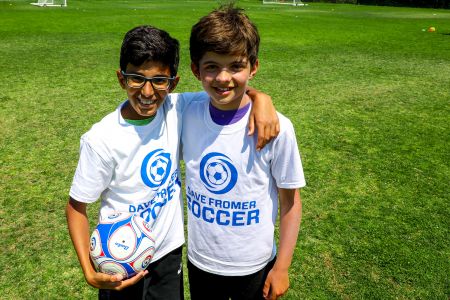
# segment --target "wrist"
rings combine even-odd
[[[92,267],[94,266],[90,265],[83,268],[83,272],[85,277],[88,282],[94,278],[97,271]]]
[[[290,265],[291,264],[289,264],[278,259],[277,259],[272,269],[277,272],[285,272],[287,273],[289,269]]]
[[[255,89],[248,86],[247,85],[246,91],[245,93],[249,96],[251,97],[256,95],[257,93],[257,91]]]

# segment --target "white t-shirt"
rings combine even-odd
[[[294,189],[306,186],[302,166],[292,123],[279,113],[280,125],[280,135],[260,151],[256,151],[257,135],[249,136],[247,126],[249,113],[236,123],[225,126],[217,125],[211,118],[208,107],[209,103],[208,95],[204,95],[203,101],[189,103],[183,118],[182,140],[183,156],[186,166],[186,192],[188,212],[188,258],[198,268],[211,273],[228,276],[239,276],[251,274],[262,269],[276,255],[276,246],[274,240],[274,232],[278,209],[278,188]]]
[[[191,97],[184,97],[178,94],[170,94],[158,110],[156,116],[148,125],[136,126],[127,123],[121,116],[122,103],[116,110],[105,117],[81,137],[80,156],[70,191],[70,196],[79,202],[91,203],[101,198],[100,219],[116,212],[123,212],[136,213],[152,225],[156,238],[155,261],[184,243],[183,203],[181,193],[181,181],[179,165],[179,144],[181,131],[182,113]]]

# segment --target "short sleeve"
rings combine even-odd
[[[184,113],[184,112],[191,102],[204,100],[206,96],[207,97],[208,97],[206,92],[202,91],[203,92],[186,92],[182,93],[179,95],[179,99],[181,107],[181,112]]]
[[[278,188],[290,189],[301,188],[306,186],[300,154],[299,152],[295,134],[292,124],[289,120],[285,119],[283,126],[286,128],[280,134],[274,142],[274,154],[271,169]]]
[[[71,188],[69,193],[72,198],[80,202],[91,203],[97,200],[101,194],[108,186],[111,180],[113,172],[113,167],[92,148],[90,144],[83,139],[81,139],[80,150],[80,156],[73,180]]]

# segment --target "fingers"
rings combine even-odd
[[[257,135],[257,139],[256,148],[259,151],[272,140],[277,137],[280,131],[280,126],[278,116],[274,110],[275,113],[270,117],[262,116],[256,117],[256,114],[252,113],[250,115],[248,125],[248,136],[253,135],[256,130]]]
[[[271,135],[273,138],[277,137],[280,132],[280,124],[281,123],[277,122],[275,127],[273,131],[272,130]]]
[[[102,289],[115,289],[119,287],[120,287],[123,277],[123,276],[117,274],[115,275],[111,275],[103,273],[97,272],[99,273],[95,273],[95,274],[92,281],[88,281],[91,285],[97,288]]]
[[[269,288],[267,294],[264,294],[264,289],[263,292],[263,298],[266,300],[276,300],[285,294],[283,293],[278,293],[273,289]]]
[[[114,274],[116,275],[111,275],[110,278],[111,282],[123,281],[122,280],[124,279],[122,275],[120,274]]]
[[[148,273],[148,271],[146,270],[144,271],[142,271],[137,274],[129,279],[128,279],[123,282],[126,283],[130,285],[136,284],[136,283],[144,278]]]
[[[264,148],[268,141],[267,137],[265,136],[265,132],[263,131],[258,130],[258,137],[257,139],[256,150],[259,151]],[[260,135],[259,133],[260,131],[261,133]]]
[[[257,124],[257,133],[258,133],[256,149],[259,151],[260,150],[272,140],[278,136],[279,132],[279,124],[273,125],[269,125]]]
[[[249,118],[248,127],[248,136],[253,135],[255,126],[255,119],[253,114],[251,114]]]
[[[277,277],[275,273],[274,274],[272,269],[268,275],[264,284],[263,291],[263,298],[266,300],[274,300],[278,299],[284,295],[287,291],[289,286],[289,283],[283,282],[283,280],[280,281],[281,278]]]
[[[267,300],[274,300],[278,299],[277,294],[271,289],[270,289],[267,296],[264,296],[264,299]],[[281,296],[282,295],[278,296],[281,297]]]
[[[98,272],[97,271],[95,278],[96,276],[95,280],[100,284],[107,283],[105,284],[112,283],[119,283],[123,280],[123,276],[119,274],[112,275],[104,273]]]
[[[144,278],[148,273],[148,271],[146,270],[140,272],[134,276],[128,279],[122,281],[120,285],[114,289],[118,290],[121,290],[135,284]]]
[[[269,298],[268,299],[272,300],[276,300],[277,298],[277,293],[276,295],[275,291],[271,290],[269,294]]]
[[[268,298],[269,294],[270,288],[270,283],[267,279],[264,284],[263,291],[263,295],[264,299],[270,299]]]
[[[267,144],[268,140],[267,131],[269,127],[269,125],[266,125],[261,122],[256,124],[257,128],[257,140],[256,149],[259,151]]]
[[[269,137],[270,140],[278,136],[278,135],[280,131],[280,124],[279,120],[278,115],[275,115],[276,119],[276,121],[275,122],[271,124],[270,128],[270,132]]]
[[[106,289],[117,290],[119,291],[130,286],[135,284],[144,278],[148,274],[147,270],[140,272],[134,276],[128,279],[124,279],[122,275],[118,274],[112,275],[101,273],[97,273],[96,278],[96,283],[91,285],[100,289]]]

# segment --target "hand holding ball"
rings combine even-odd
[[[101,220],[96,227],[91,236],[90,243],[90,255],[96,269],[100,272],[112,275],[119,274],[124,278],[129,278],[146,269],[150,263],[153,257],[155,249],[155,240],[149,225],[145,220],[136,215],[124,213],[118,213]]]

